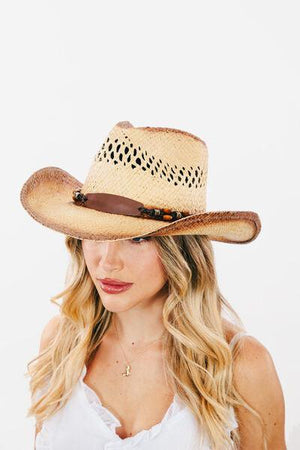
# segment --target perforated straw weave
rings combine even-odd
[[[45,167],[33,173],[23,185],[20,196],[22,205],[34,219],[49,228],[80,239],[105,240],[118,240],[136,237],[162,235],[199,234],[206,235],[212,240],[230,243],[244,243],[253,241],[260,232],[261,224],[257,213],[250,211],[206,211],[206,197],[208,162],[208,153],[206,144],[202,139],[188,132],[172,128],[152,127],[134,127],[129,121],[117,123],[109,133],[95,155],[83,184],[66,171],[57,167]]]

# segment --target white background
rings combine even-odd
[[[263,343],[271,353],[284,391],[286,406],[286,438],[289,450],[297,450],[300,444],[300,374],[299,351],[300,332],[299,241],[299,111],[300,107],[299,20],[298,1],[244,1],[112,1],[9,1],[1,5],[1,162],[2,308],[0,334],[1,363],[0,382],[0,450],[33,449],[34,420],[25,416],[30,402],[26,364],[37,355],[41,332],[46,322],[59,311],[49,298],[62,290],[68,257],[63,235],[36,223],[21,206],[19,195],[22,185],[34,171],[47,166],[62,167],[83,183],[93,158],[106,135],[118,121],[128,120],[135,126],[161,126],[177,128],[196,134],[206,142],[209,152],[207,210],[252,210],[259,213],[262,224],[261,233],[254,242],[244,245],[214,243],[217,270],[221,291],[241,316],[249,332]]]

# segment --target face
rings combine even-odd
[[[113,312],[121,312],[134,308],[145,307],[155,301],[165,299],[166,297],[166,287],[167,277],[158,254],[158,251],[153,238],[149,237],[140,237],[131,239],[107,242],[103,241],[83,240],[82,243],[83,253],[89,273],[94,283],[105,308]],[[110,278],[119,280],[123,282],[133,283],[127,290],[115,293],[106,292],[99,279]]]

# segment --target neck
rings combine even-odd
[[[112,318],[111,325],[109,330],[112,336],[122,342],[125,346],[130,347],[133,345],[136,347],[142,346],[162,337],[164,332],[166,333],[162,318],[162,304],[158,304],[161,302],[156,302],[148,308],[137,308],[122,312],[117,313],[113,313]]]

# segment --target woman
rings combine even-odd
[[[181,130],[166,128],[134,127],[128,122],[119,122],[111,131],[96,156],[83,185],[65,171],[51,166],[36,172],[24,183],[21,194],[22,204],[34,219],[46,226],[66,235],[66,242],[71,258],[64,291],[54,297],[53,301],[61,297],[60,313],[48,323],[42,335],[39,357],[33,360],[34,366],[30,371],[33,402],[28,414],[36,417],[36,450],[141,448],[146,449],[286,449],[284,433],[284,399],[274,364],[268,351],[254,336],[248,336],[238,316],[220,292],[217,281],[211,240],[230,243],[246,243],[256,239],[261,227],[258,214],[248,211],[206,212],[207,148],[200,138]],[[229,313],[239,324],[226,321],[223,313]]]

